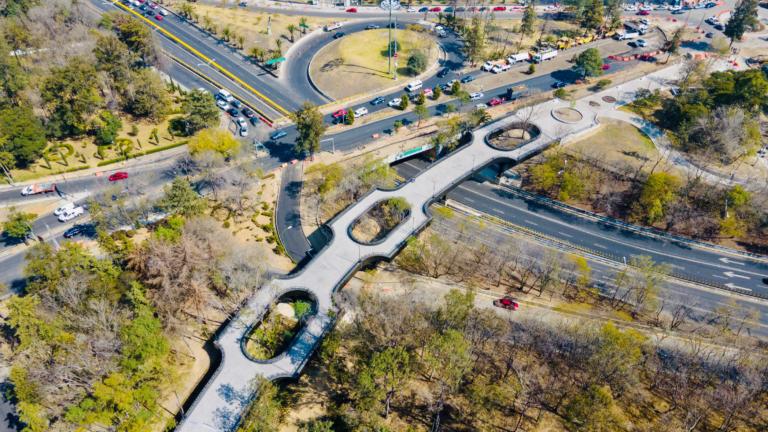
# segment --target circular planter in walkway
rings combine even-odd
[[[488,134],[485,139],[487,145],[497,150],[506,151],[511,151],[534,140],[540,136],[541,132],[538,126],[532,123],[526,122],[515,122],[493,131]]]
[[[554,118],[559,121],[565,123],[572,124],[577,123],[583,119],[583,114],[575,108],[565,107],[561,107],[552,110],[551,113]]]

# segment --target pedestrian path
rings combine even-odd
[[[347,281],[367,259],[395,257],[410,236],[423,228],[430,220],[428,208],[433,201],[479,169],[499,159],[521,161],[566,137],[588,131],[597,126],[597,117],[615,109],[616,104],[604,102],[607,95],[622,101],[630,100],[639,88],[658,89],[667,86],[669,81],[677,78],[680,66],[675,65],[644,77],[574,102],[553,100],[525,109],[473,131],[472,142],[436,163],[396,190],[373,190],[327,223],[334,237],[301,271],[287,278],[274,280],[254,295],[218,336],[215,342],[222,353],[222,362],[176,430],[184,432],[231,431],[236,428],[243,410],[256,393],[251,380],[260,375],[270,379],[298,376],[312,352],[332,324],[335,312],[332,300],[333,293]],[[297,290],[307,292],[316,299],[317,313],[300,332],[295,343],[288,348],[285,353],[270,361],[255,362],[246,357],[241,345],[249,330],[258,322],[274,301],[282,295]],[[411,204],[410,216],[396,227],[378,244],[366,245],[355,242],[347,233],[348,228],[377,202],[396,197],[403,198]],[[510,150],[499,150],[487,145],[486,138],[491,133],[518,123],[530,122],[540,129],[541,134],[529,142]],[[581,119],[567,123],[557,119],[553,113],[556,108],[572,108],[582,114]]]

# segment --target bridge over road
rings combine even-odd
[[[222,353],[222,362],[179,424],[177,430],[185,432],[222,431],[235,430],[242,412],[256,392],[249,383],[259,374],[269,379],[297,376],[326,331],[330,328],[334,312],[332,294],[347,281],[365,260],[379,257],[392,258],[403,246],[408,238],[427,224],[430,218],[427,210],[430,203],[482,167],[501,159],[520,161],[542,150],[562,138],[584,132],[596,126],[596,120],[602,111],[615,109],[614,103],[605,103],[604,96],[630,100],[639,88],[657,89],[665,86],[668,80],[677,78],[679,69],[677,65],[575,102],[554,100],[525,109],[473,131],[471,143],[438,162],[396,190],[374,190],[336,216],[328,225],[334,234],[332,240],[297,273],[285,278],[274,280],[253,296],[217,337],[216,344]],[[242,343],[249,330],[258,323],[273,301],[291,291],[307,291],[317,302],[317,313],[307,323],[291,346],[277,358],[263,362],[252,361],[244,354]],[[349,227],[379,201],[397,197],[403,198],[411,204],[411,214],[378,244],[360,244],[347,235]],[[531,122],[540,130],[540,134],[513,149],[503,150],[487,145],[487,136],[512,125]],[[560,107],[577,110],[581,115],[558,120],[553,112]]]

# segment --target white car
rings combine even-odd
[[[399,108],[401,104],[401,98],[397,98],[393,99],[388,102],[388,106],[394,108]]]
[[[246,126],[239,128],[239,135],[242,137],[247,137],[248,135],[248,130],[247,126]]]
[[[71,209],[70,210],[59,215],[58,220],[61,222],[66,222],[80,216],[84,213],[85,209],[81,206],[78,206]]]
[[[246,121],[243,117],[238,117],[235,121],[235,122],[239,128],[247,128],[248,125]]]
[[[487,109],[488,107],[488,105],[483,103],[479,103],[481,104],[476,104],[475,107],[477,109]]]
[[[469,94],[471,102],[472,101],[476,101],[482,98],[485,95],[481,92],[474,92]]]
[[[216,104],[219,108],[226,111],[227,110],[230,108],[229,104],[225,101],[221,99],[217,99]]]
[[[634,5],[629,5],[625,7],[626,12],[627,11],[637,11],[637,7]]]
[[[406,11],[409,13],[414,13],[418,11],[418,9],[414,7],[410,6],[412,7],[408,7]]]
[[[159,12],[159,14],[163,16],[166,16],[170,13],[165,9],[160,9]]]
[[[75,204],[71,202],[66,202],[66,203],[60,206],[54,210],[53,215],[58,216],[62,214],[72,210],[75,206]]]
[[[361,107],[357,109],[354,112],[355,117],[362,117],[368,114],[369,112],[367,108],[365,107]]]

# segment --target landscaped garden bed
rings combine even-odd
[[[389,198],[389,199],[378,202],[367,212],[356,220],[352,225],[351,232],[353,239],[361,243],[369,244],[374,243],[383,239],[410,214],[410,205],[404,198]]]
[[[249,356],[256,360],[267,360],[275,357],[281,353],[288,347],[303,325],[307,318],[313,314],[313,304],[305,299],[292,299],[280,301],[272,307],[264,318],[249,334],[245,343],[245,350]]]

